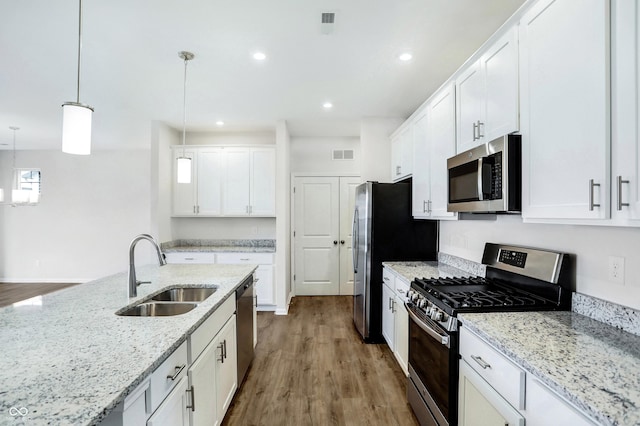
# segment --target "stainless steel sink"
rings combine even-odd
[[[217,288],[170,288],[152,297],[151,300],[173,302],[201,302],[216,292]]]
[[[173,316],[183,314],[192,310],[198,305],[195,303],[173,303],[151,302],[143,303],[132,307],[126,310],[120,312],[116,312],[117,315],[122,316],[144,316],[148,317],[163,316]]]

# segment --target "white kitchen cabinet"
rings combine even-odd
[[[213,419],[217,419],[216,382],[215,374],[217,359],[216,361],[217,349],[212,340],[209,344],[190,367],[188,373],[192,400],[191,407],[191,426],[198,426],[213,424]]]
[[[388,275],[383,273],[382,298],[382,334],[392,352],[395,351],[395,320],[394,311],[395,297],[393,275],[389,274]]]
[[[223,152],[221,148],[195,148],[185,152],[185,156],[192,159],[191,183],[177,183],[176,172],[177,157],[183,156],[183,150],[178,148],[174,150],[173,211],[173,216],[217,216],[222,214],[222,186],[224,175]]]
[[[608,189],[610,184],[609,51],[609,2],[601,0],[586,0],[578,2],[553,0],[540,0],[523,15],[519,25],[520,55],[520,90],[522,145],[522,217],[528,221],[543,219],[604,219],[609,217],[610,202]]]
[[[395,280],[394,327],[394,333],[395,349],[394,354],[404,373],[408,376],[409,326],[409,315],[404,303],[406,294],[410,287],[410,283],[402,277],[396,276]]]
[[[594,426],[597,424],[593,422],[580,411],[574,407],[531,375],[527,375],[526,387],[527,391],[526,408],[525,414],[527,426],[546,426],[550,424],[550,419],[553,419],[554,424],[562,425],[581,426]]]
[[[517,27],[514,26],[495,42],[485,50],[480,59],[471,64],[456,79],[456,95],[457,149],[458,153],[465,151],[504,135],[518,131],[518,36]]]
[[[216,369],[215,373],[216,389],[216,407],[218,422],[214,424],[220,424],[230,405],[237,388],[237,362],[236,329],[236,319],[234,315],[225,325],[216,337],[212,343],[216,348]]]
[[[187,378],[183,377],[173,389],[164,401],[154,413],[146,422],[146,426],[189,426],[189,412],[187,407],[190,403],[188,393],[188,387]]]
[[[453,84],[449,83],[433,96],[427,105],[424,114],[417,116],[414,126],[414,157],[416,165],[412,179],[412,213],[414,218],[448,220],[457,219],[457,213],[447,212],[448,194],[448,182],[447,159],[455,154],[455,88]]]
[[[395,182],[402,180],[412,175],[413,167],[413,130],[412,123],[404,127],[396,134],[391,137],[391,180]]]
[[[271,148],[249,148],[240,147],[236,148],[226,148],[226,174],[224,194],[224,214],[230,216],[275,216],[275,150]]]
[[[255,291],[257,295],[257,303],[259,306],[270,305],[275,305],[274,267],[274,255],[271,253],[246,253],[231,252],[227,253],[217,253],[217,263],[240,264],[257,264],[258,267],[254,273],[257,280]]]
[[[611,101],[612,125],[612,216],[616,224],[640,226],[640,186],[638,182],[640,175],[640,150],[639,133],[640,111],[637,101],[640,95],[640,7],[636,1],[612,0],[612,44],[611,51],[612,59],[611,75],[612,81]]]

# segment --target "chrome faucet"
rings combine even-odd
[[[149,240],[156,250],[160,266],[166,265],[165,255],[162,252],[159,246],[153,237],[148,234],[140,234],[134,238],[130,244],[129,253],[129,272],[128,276],[129,292],[129,297],[137,297],[137,285],[144,283],[148,283],[151,281],[138,281],[136,277],[134,257],[134,252],[136,244],[141,240]]]

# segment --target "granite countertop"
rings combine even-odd
[[[477,333],[538,379],[603,425],[640,425],[640,337],[574,312],[539,312],[497,313],[461,313],[458,318],[464,326]]]
[[[138,268],[138,279],[153,281],[138,287],[138,298],[128,298],[127,273],[121,273],[42,296],[31,304],[26,303],[0,308],[0,358],[3,364],[0,374],[0,424],[21,422],[9,414],[11,408],[26,408],[29,414],[21,419],[25,424],[96,425],[180,345],[224,300],[231,296],[244,279],[252,274],[257,265],[188,265],[170,264],[162,267],[150,266]],[[149,318],[117,316],[115,312],[126,306],[152,295],[171,285],[217,286],[218,290],[190,312],[178,316]]]
[[[246,240],[209,240],[181,239],[162,244],[162,250],[167,253],[174,252],[228,252],[251,253],[276,253],[275,240],[266,239]]]
[[[421,262],[414,261],[410,262],[382,262],[383,266],[389,268],[409,281],[413,281],[416,277],[421,278],[452,277],[467,277],[473,275],[465,271],[444,263],[435,261],[425,261]]]

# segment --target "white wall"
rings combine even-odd
[[[277,123],[276,158],[276,164],[277,168],[276,175],[276,252],[275,281],[277,314],[287,314],[289,298],[291,291],[291,242],[290,237],[291,215],[291,191],[290,186],[291,164],[291,141],[285,120]]]
[[[172,208],[172,160],[173,158],[170,146],[174,145],[179,143],[179,132],[163,123],[156,121],[151,123],[151,168],[150,172],[151,206],[151,221],[152,235],[156,237],[159,242],[167,242],[173,240],[173,236],[171,216]]]
[[[331,175],[360,174],[360,159],[361,153],[360,142],[358,138],[348,137],[328,137],[324,138],[316,137],[300,137],[296,138],[292,137],[290,145],[291,145],[291,173],[326,173]],[[343,150],[354,150],[354,160],[332,160],[332,152],[334,149]]]
[[[173,239],[276,239],[276,218],[213,218],[197,217],[195,218],[171,218]]]
[[[128,249],[130,241],[139,233],[150,232],[150,217],[149,150],[132,150],[128,151],[95,151],[89,156],[74,156],[55,151],[18,151],[17,167],[39,167],[42,172],[42,188],[41,203],[32,207],[20,207],[0,206],[4,213],[2,223],[3,234],[0,244],[0,279],[4,281],[27,282],[41,281],[54,282],[81,282],[126,270],[128,266]],[[137,263],[149,262],[149,251],[141,248]],[[4,158],[2,172],[6,170]]]
[[[485,242],[505,243],[552,249],[576,255],[577,291],[586,294],[640,310],[640,228],[556,225],[522,223],[521,216],[498,216],[496,221],[464,220],[455,222],[440,221],[440,251],[475,261],[480,262]],[[608,256],[620,256],[625,258],[625,285],[616,284],[608,281]]]
[[[276,138],[275,131],[267,131],[265,132],[187,132],[185,140],[186,145],[236,145],[276,144]],[[177,144],[181,143],[182,133],[178,131],[179,137]]]
[[[391,151],[389,137],[405,120],[401,118],[375,118],[371,117],[361,119],[361,128],[360,141],[361,145],[360,172],[363,181],[367,181],[390,182],[391,174]]]

